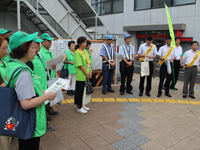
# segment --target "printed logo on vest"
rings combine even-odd
[[[4,128],[4,130],[10,130],[15,131],[18,125],[19,125],[19,121],[16,122],[16,119],[13,117],[9,117],[5,123],[6,124]]]

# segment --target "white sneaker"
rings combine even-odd
[[[82,106],[83,109],[87,111],[88,111],[90,110],[91,109],[85,106]]]
[[[88,112],[84,109],[83,108],[83,107],[80,109],[77,108],[77,112],[84,114]]]

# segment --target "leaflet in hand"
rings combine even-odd
[[[70,80],[59,78],[58,79],[58,80],[49,87],[45,92],[45,93],[52,92],[57,92],[59,90],[63,89],[67,90],[69,86],[70,82]],[[45,105],[49,103],[50,102],[48,99],[46,102],[45,100]]]

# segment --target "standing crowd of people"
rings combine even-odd
[[[0,29],[0,86],[5,87],[10,80],[10,88],[15,89],[21,107],[25,110],[36,108],[36,125],[35,132],[29,140],[18,139],[19,146],[19,150],[39,150],[40,137],[45,134],[46,131],[51,131],[55,130],[55,127],[48,124],[47,121],[51,121],[53,119],[49,115],[59,115],[59,112],[53,110],[49,103],[45,105],[45,101],[55,99],[57,93],[53,92],[45,93],[45,90],[48,88],[47,81],[56,77],[56,65],[52,65],[50,69],[46,69],[46,61],[51,59],[55,56],[50,49],[53,39],[47,32],[38,37],[38,32],[30,34],[20,31],[15,32],[10,37],[11,30]],[[181,66],[185,67],[184,75],[183,98],[187,97],[189,93],[189,97],[194,98],[194,86],[197,73],[197,67],[200,63],[200,52],[197,50],[198,46],[198,42],[194,41],[191,44],[191,50],[188,51],[183,55],[182,47],[180,45],[181,39],[177,36],[175,40],[176,45],[175,47],[171,45],[171,37],[167,36],[165,39],[166,45],[163,46],[157,51],[156,45],[152,44],[153,40],[152,36],[148,36],[145,43],[140,45],[138,52],[139,60],[142,63],[146,57],[149,61],[149,76],[146,76],[147,80],[147,85],[145,90],[144,87],[145,76],[140,78],[139,89],[139,97],[143,96],[143,91],[149,97],[151,97],[152,79],[154,65],[153,60],[158,56],[160,67],[160,80],[157,97],[161,97],[162,93],[162,90],[165,90],[165,95],[171,97],[168,89],[174,89],[177,81],[179,74],[179,70]],[[67,93],[70,96],[74,95],[74,102],[77,106],[77,112],[82,113],[86,113],[91,109],[83,105],[83,99],[85,83],[92,78],[92,69],[93,71],[92,57],[93,49],[91,49],[91,42],[84,37],[79,37],[76,42],[72,40],[68,44],[69,50],[64,53],[64,69],[68,69],[68,79],[70,80],[70,84]],[[119,55],[121,56],[120,67],[121,79],[120,94],[124,95],[125,91],[129,94],[133,94],[132,89],[134,88],[131,84],[134,71],[134,62],[136,54],[135,48],[131,43],[131,36],[127,33],[124,37],[124,43],[119,48]],[[106,43],[101,47],[100,55],[102,58],[102,70],[103,74],[102,89],[102,94],[106,94],[107,92],[116,93],[112,88],[113,77],[116,64],[116,52],[114,46],[112,45],[113,37],[112,35],[107,35]],[[0,148],[5,150],[9,149],[12,137],[0,136]],[[22,68],[14,78],[10,78],[18,68]],[[167,72],[169,67],[171,69],[171,73]],[[190,83],[189,92],[188,90],[188,84]]]

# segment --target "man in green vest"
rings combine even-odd
[[[34,60],[27,62],[26,65],[27,65],[35,72],[36,76],[40,82],[43,90],[47,90],[47,78],[44,64],[42,60],[41,54],[39,53],[41,46],[40,48],[40,43],[44,41],[40,39],[41,38],[38,38],[38,37],[34,39],[34,43],[36,51],[36,54]],[[54,131],[55,129],[55,127],[48,124],[48,122],[47,123],[47,131]],[[52,120],[52,119],[47,113],[47,121],[53,121]]]
[[[42,46],[40,50],[40,53],[43,60],[43,62],[45,66],[46,69],[46,61],[51,59],[54,58],[54,55],[52,51],[50,51],[51,45],[52,45],[52,41],[55,39],[51,37],[48,33],[43,33],[45,34],[42,34],[40,38],[45,41],[43,43],[42,41]],[[49,115],[58,115],[59,113],[55,111],[54,111],[52,107],[50,107],[50,103],[49,102],[46,106],[46,109]],[[55,73],[56,65],[52,65],[52,69],[51,67],[49,71],[50,71],[51,78],[55,78]],[[47,80],[49,80],[48,77],[47,75]]]

